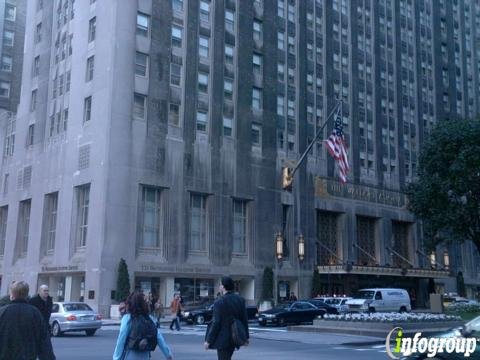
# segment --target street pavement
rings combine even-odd
[[[233,360],[269,359],[282,360],[314,360],[328,360],[345,359],[365,360],[386,359],[385,346],[379,342],[383,339],[339,334],[305,333],[288,331],[284,328],[261,328],[251,327],[251,342],[248,347],[244,347],[234,354]],[[111,359],[118,333],[118,326],[105,326],[92,337],[87,337],[82,333],[67,334],[58,338],[52,338],[53,347],[58,360],[64,360]],[[203,350],[203,338],[206,327],[190,326],[184,326],[181,331],[171,331],[166,328],[160,329],[174,354],[174,359],[212,359],[216,359],[216,352],[211,350],[207,351]],[[165,358],[158,349],[152,355],[152,360]]]

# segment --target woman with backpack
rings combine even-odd
[[[172,352],[166,343],[162,335],[158,330],[154,321],[149,315],[149,310],[143,294],[139,292],[135,292],[130,295],[126,301],[127,312],[122,318],[117,342],[113,356],[113,360],[137,360],[150,359],[150,352],[155,350],[157,344],[167,360],[173,360]]]

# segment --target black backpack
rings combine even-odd
[[[152,321],[148,315],[138,315],[140,316],[131,317],[130,324],[130,332],[128,337],[127,348],[130,349],[140,351],[155,351],[157,344],[157,329],[156,324]]]
[[[230,327],[233,345],[237,348],[238,348],[245,345],[248,341],[247,335],[247,331],[243,323],[239,319],[234,316],[235,313],[231,305],[227,305],[227,306],[230,310],[232,317]]]

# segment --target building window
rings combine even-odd
[[[146,96],[141,94],[135,93],[134,96],[133,117],[136,119],[141,120],[145,120],[146,116]]]
[[[200,0],[200,20],[206,23],[209,23],[210,19],[210,2],[205,0]]]
[[[357,242],[358,246],[357,251],[357,264],[361,266],[375,266],[377,262],[376,261],[376,252],[375,248],[376,244],[375,229],[375,219],[373,218],[358,216],[357,219]]]
[[[71,71],[69,70],[66,74],[66,79],[65,92],[68,92],[70,89],[71,75]]]
[[[278,0],[277,5],[277,15],[282,18],[285,18],[285,0]]]
[[[246,254],[247,227],[247,201],[235,200],[233,202],[233,252],[239,254]]]
[[[180,120],[180,105],[178,104],[170,103],[169,108],[169,123],[176,126],[179,126]]]
[[[41,10],[42,8],[43,10],[43,0],[37,0],[37,11]]]
[[[199,72],[198,75],[198,90],[203,93],[208,93],[208,88],[209,74],[207,73]]]
[[[278,81],[284,82],[285,70],[285,64],[283,63],[278,63],[277,65],[277,69]]]
[[[262,73],[262,69],[263,59],[262,55],[253,53],[253,57],[252,59],[253,65],[253,69],[254,73],[260,74]]]
[[[157,188],[145,186],[142,186],[142,194],[140,208],[140,217],[139,223],[141,228],[140,231],[141,236],[140,243],[140,247],[147,248],[159,248],[162,234],[162,225],[161,202],[161,190]]]
[[[8,55],[3,55],[2,58],[1,70],[7,72],[11,72],[12,70],[12,57]]]
[[[191,194],[190,211],[190,237],[189,250],[194,251],[206,251],[207,249],[206,245],[207,225],[206,198],[207,197],[202,195],[196,194]]]
[[[199,39],[199,56],[201,57],[208,58],[209,54],[209,38],[204,36],[200,36]]]
[[[181,48],[182,46],[183,29],[181,27],[174,25],[172,25],[171,38],[173,48],[174,47]]]
[[[180,86],[181,82],[182,65],[172,62],[170,64],[170,84],[173,85]]]
[[[3,187],[3,193],[4,195],[8,194],[9,180],[9,174],[7,173],[4,174]]]
[[[285,48],[285,33],[281,31],[279,31],[277,35],[277,46],[279,50],[284,50]]]
[[[8,206],[3,206],[1,207],[0,208],[0,256],[3,256],[4,254],[6,239],[7,220],[8,218]]]
[[[230,137],[232,136],[232,132],[233,120],[231,117],[224,116],[223,119],[223,135],[226,136]]]
[[[0,81],[0,97],[7,98],[9,98],[10,94],[10,82],[4,81]]]
[[[135,65],[135,74],[139,76],[146,77],[148,72],[148,64],[149,56],[146,54],[140,52],[136,52]]]
[[[69,112],[68,108],[66,109],[64,109],[63,114],[63,131],[66,131],[67,130],[68,122],[68,116]]]
[[[86,82],[90,81],[93,79],[94,69],[94,56],[92,56],[87,59],[86,70]]]
[[[225,28],[227,31],[234,32],[235,25],[234,21],[235,15],[233,11],[228,9],[226,10],[225,11]]]
[[[88,40],[89,43],[95,40],[96,34],[96,17],[94,17],[89,21]]]
[[[233,79],[225,78],[224,81],[224,95],[225,99],[231,100],[233,97]]]
[[[46,253],[50,253],[53,252],[55,246],[56,230],[57,217],[58,205],[58,192],[56,192],[45,195],[44,204],[43,227],[42,235],[44,239],[42,242],[44,244]]]
[[[10,4],[5,4],[5,19],[11,21],[15,21],[16,19],[16,7]]]
[[[89,202],[90,184],[84,184],[86,185],[76,186],[75,189],[76,209],[75,238],[75,244],[76,248],[82,247],[86,247],[87,237],[88,224]]]
[[[35,38],[35,43],[40,43],[42,39],[42,23],[38,23],[36,27]]]
[[[317,264],[326,266],[331,265],[336,265],[339,258],[337,257],[338,249],[338,243],[337,239],[338,235],[338,217],[337,213],[324,211],[318,211],[317,216],[317,238],[320,245],[317,245]]]
[[[403,259],[410,259],[409,251],[410,253],[409,238],[409,232],[410,224],[406,222],[392,221],[392,231],[393,249],[397,254],[393,253],[392,256],[393,266],[398,267],[410,267],[410,264]]]
[[[262,110],[262,89],[254,87],[252,90],[252,108],[256,110]]]
[[[32,146],[34,142],[34,130],[35,126],[36,125],[32,124],[28,126],[27,141],[27,146]]]
[[[33,70],[33,75],[34,77],[39,76],[40,70],[40,56],[36,56],[34,59]]]
[[[137,15],[137,19],[136,34],[144,37],[148,37],[149,35],[149,29],[150,17],[147,15],[143,13],[138,12]]]
[[[285,100],[284,96],[278,95],[277,98],[277,115],[284,116],[285,114]]]
[[[260,42],[262,39],[263,33],[263,29],[262,22],[257,20],[254,20],[253,23],[253,39],[256,41]]]
[[[83,119],[84,123],[89,121],[91,120],[92,102],[92,97],[90,96],[84,99],[84,114]]]
[[[31,199],[20,201],[19,207],[19,211],[17,227],[17,235],[18,257],[25,257],[27,252],[28,247],[29,231],[30,216],[31,204]]]
[[[31,97],[30,110],[31,112],[35,111],[37,104],[37,89],[36,89],[31,92]]]
[[[13,155],[15,142],[15,135],[16,125],[15,116],[12,116],[8,117],[6,126],[5,130],[4,151],[4,157],[11,156]]]
[[[231,45],[226,44],[225,47],[225,63],[229,64],[233,64],[234,56],[234,47]]]
[[[58,93],[59,96],[63,94],[64,79],[64,75],[63,74],[59,76]]]
[[[172,0],[172,9],[179,12],[183,11],[183,0]]]
[[[4,32],[3,41],[3,45],[6,46],[13,47],[14,43],[14,32],[6,30]]]
[[[207,125],[208,115],[207,111],[202,110],[198,110],[197,112],[196,123],[196,129],[199,131],[206,131],[207,129]]]
[[[252,145],[256,146],[260,146],[261,144],[261,129],[260,125],[254,124],[252,124],[251,131],[252,141]]]

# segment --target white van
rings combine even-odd
[[[360,289],[357,294],[354,295],[353,299],[347,301],[348,309],[349,312],[407,312],[411,311],[410,297],[407,291],[403,289],[387,288],[374,288],[370,289]]]

